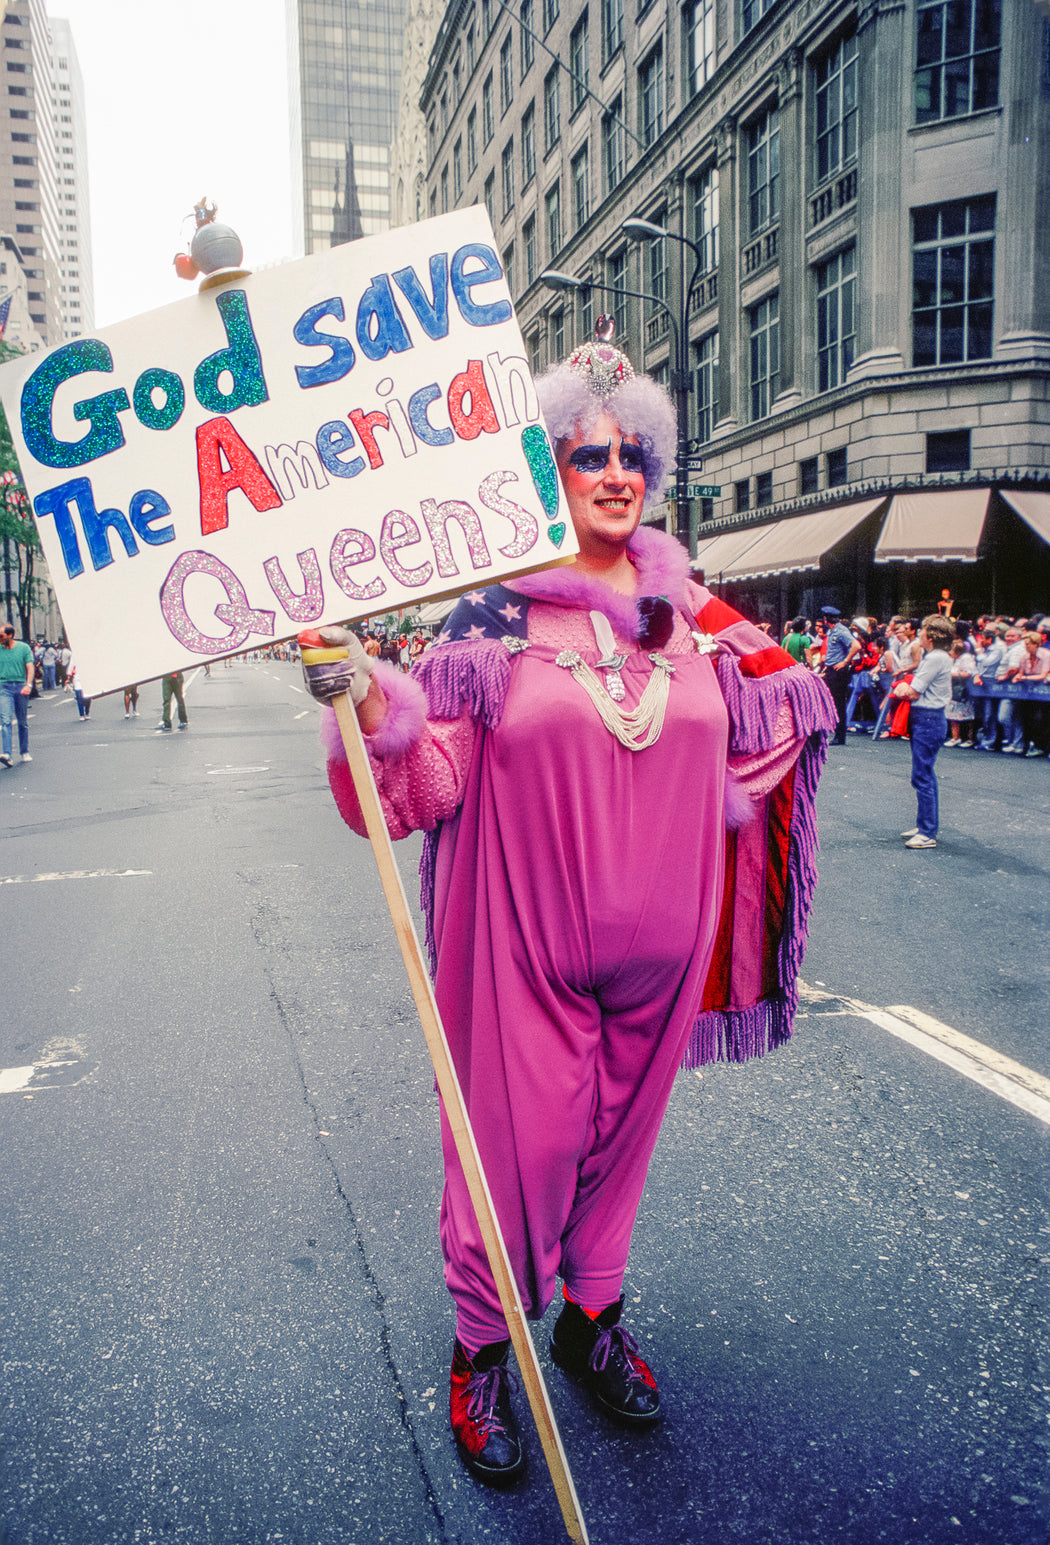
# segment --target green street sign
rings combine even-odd
[[[710,498],[719,497],[722,492],[721,486],[715,485],[697,484],[699,485],[686,485],[686,496],[692,498]]]

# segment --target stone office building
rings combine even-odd
[[[427,125],[427,212],[486,202],[534,366],[560,358],[609,311],[635,364],[688,392],[692,499],[664,509],[666,524],[692,543],[709,581],[771,621],[833,601],[850,611],[924,610],[948,587],[962,611],[1050,609],[1050,286],[1050,18],[1034,0],[686,0],[451,0],[434,44],[420,102]],[[584,286],[555,288],[541,276],[552,270]],[[639,217],[669,234],[623,229]]]

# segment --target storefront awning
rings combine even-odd
[[[768,525],[729,532],[702,539],[698,542],[697,555],[692,567],[703,571],[707,580],[716,582],[724,576],[727,567],[754,545],[761,535],[769,530]]]
[[[975,562],[991,493],[987,488],[959,488],[897,495],[893,499],[874,553],[875,562],[959,561]]]
[[[804,515],[785,518],[774,523],[751,529],[749,535],[755,540],[721,565],[719,578],[728,582],[817,569],[822,556],[844,538],[885,501],[877,498],[819,510]],[[705,563],[706,572],[713,578],[716,570]]]
[[[1000,490],[1002,497],[1046,543],[1050,543],[1050,494],[1032,491]]]

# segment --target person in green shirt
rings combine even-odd
[[[782,646],[792,657],[797,662],[804,665],[809,663],[808,651],[813,647],[814,640],[805,630],[806,618],[800,617],[792,621],[784,638]]]
[[[19,735],[19,751],[23,762],[32,760],[28,748],[28,729],[26,705],[32,689],[35,672],[32,650],[27,644],[15,642],[14,626],[8,623],[0,632],[0,743],[0,764],[6,767],[12,766],[12,723],[17,719]]]

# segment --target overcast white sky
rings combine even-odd
[[[203,195],[219,204],[219,218],[234,226],[243,241],[248,269],[279,261],[292,255],[284,0],[48,0],[49,14],[68,19],[74,35],[86,97],[93,242],[96,329],[192,294],[193,286],[175,277],[171,258],[192,236],[192,206]]]

